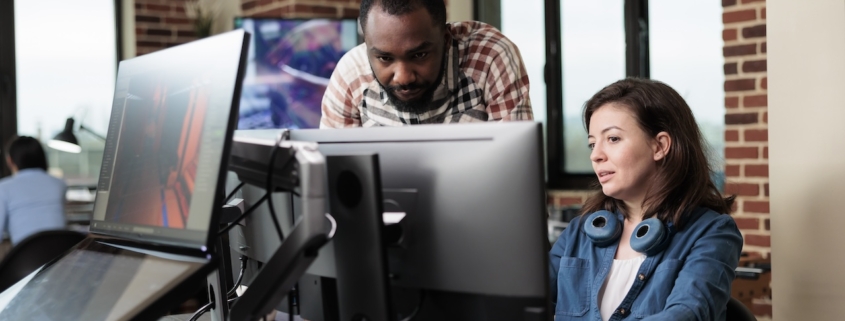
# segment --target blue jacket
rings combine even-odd
[[[732,217],[704,208],[699,208],[693,212],[683,229],[676,232],[665,249],[655,256],[647,257],[640,267],[637,279],[610,320],[636,319],[649,320],[725,320],[726,308],[742,247],[742,237]],[[603,248],[595,246],[583,230],[582,216],[571,220],[569,227],[563,232],[550,251],[550,286],[556,321],[577,320],[601,320],[598,294],[609,272],[619,242]],[[617,217],[621,220],[623,216],[617,212]]]

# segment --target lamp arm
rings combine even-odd
[[[86,131],[96,137],[103,140],[104,141],[106,141],[106,137],[88,128],[81,124],[80,125],[79,130],[82,131],[82,130]]]

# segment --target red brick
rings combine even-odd
[[[736,91],[740,91],[755,90],[756,79],[738,79],[736,80],[731,80],[725,81],[724,86],[724,90],[727,92]]]
[[[767,105],[767,94],[762,95],[745,96],[743,99],[743,107],[766,107]]]
[[[557,197],[556,196],[554,205],[563,206],[578,205],[583,204],[583,202],[582,198],[578,197]]]
[[[763,60],[747,61],[743,63],[742,67],[742,71],[745,72],[763,72],[767,70],[767,60]]]
[[[137,41],[136,45],[139,47],[146,47],[163,48],[163,43],[155,41]]]
[[[761,81],[761,85],[759,86],[763,89],[767,89],[767,77],[764,77]]]
[[[749,245],[756,246],[770,247],[770,236],[766,235],[746,234],[744,238],[745,238],[745,244]]]
[[[759,230],[760,226],[760,220],[757,218],[740,218],[734,217],[737,227],[741,230]]]
[[[746,196],[759,196],[759,184],[743,183],[727,183],[725,186],[725,194],[731,195]]]
[[[160,22],[161,19],[158,17],[152,16],[136,15],[135,17],[135,21],[138,22],[153,22],[155,23]]]
[[[152,11],[167,12],[171,11],[171,7],[168,5],[147,4],[146,4],[146,8]]]
[[[723,41],[729,41],[736,40],[738,36],[738,32],[737,29],[727,29],[723,30]]]
[[[758,123],[759,115],[755,112],[751,113],[731,113],[725,115],[725,125],[750,124],[754,124]]]
[[[745,177],[768,177],[769,170],[768,165],[758,165],[747,164],[745,167]],[[766,188],[765,194],[768,193]]]
[[[241,6],[243,11],[246,11],[255,7],[256,7],[257,3],[256,1],[247,0],[243,0]]]
[[[745,9],[747,10],[742,10],[727,12],[723,12],[723,23],[727,24],[730,23],[754,20],[757,18],[756,9]]]
[[[312,5],[296,4],[293,8],[293,13],[311,13],[319,15],[328,15],[333,16],[337,15],[337,11],[338,11],[336,7],[332,7],[317,5]]]
[[[764,226],[765,230],[769,231],[770,229],[770,218],[769,220],[768,218],[764,220]]]
[[[737,108],[739,105],[739,97],[734,97],[725,97],[725,107],[728,108]]]
[[[166,17],[164,23],[169,25],[176,24],[182,24],[184,25],[191,24],[191,20],[186,18]]]
[[[757,44],[744,44],[746,45],[741,45],[725,46],[723,49],[723,56],[726,57],[738,56],[751,55],[757,55]]]
[[[756,316],[772,316],[772,304],[767,302],[753,302],[751,307],[752,313]]]
[[[737,2],[737,0],[722,0],[722,6],[725,7],[732,6],[736,4]]]
[[[725,159],[756,159],[759,157],[758,148],[756,147],[725,147]]]
[[[738,165],[726,165],[725,171],[725,175],[728,177],[738,177],[740,174],[740,166]]]
[[[767,25],[764,24],[760,25],[743,28],[742,31],[742,35],[744,39],[766,37],[766,26]]]
[[[769,183],[765,183],[764,186],[764,196],[768,197],[769,195]],[[768,220],[767,218],[766,222],[767,230],[768,228]]]
[[[149,35],[167,36],[171,36],[172,35],[172,31],[164,29],[149,29],[145,32]]]
[[[756,2],[763,2],[767,0],[742,0],[742,4],[744,4]]]
[[[761,45],[761,48],[760,52],[762,53],[766,53],[767,51],[767,42],[763,42]]]
[[[761,9],[761,17],[762,19],[766,19],[766,9],[765,7]]]
[[[196,32],[192,31],[177,31],[177,37],[187,37],[196,38],[197,36]]]
[[[770,210],[768,201],[743,201],[743,209],[745,212],[760,213],[769,213]]]
[[[764,123],[768,123],[768,112],[764,112],[763,117],[763,121]]]
[[[145,34],[146,29],[142,28],[136,28],[136,35],[140,35]]]
[[[767,129],[749,129],[744,131],[744,140],[747,142],[767,142],[768,138]]]
[[[764,147],[763,150],[763,158],[768,159],[768,147]]]
[[[733,62],[735,63],[728,63],[724,64],[724,74],[727,75],[737,74],[738,70],[737,69],[737,63]]]
[[[724,135],[724,139],[725,141],[734,142],[739,141],[739,134],[738,130],[725,130]]]
[[[355,8],[343,8],[342,15],[343,18],[357,18],[359,15],[359,9]]]

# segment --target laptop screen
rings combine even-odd
[[[232,32],[122,61],[119,66],[114,98],[91,225],[92,232],[142,241],[200,248],[208,244],[210,225],[222,202],[223,175],[238,111],[239,96],[248,35],[241,31]]]

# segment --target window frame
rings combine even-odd
[[[569,173],[565,171],[565,148],[563,110],[563,75],[561,53],[562,36],[561,31],[561,0],[545,0],[546,56],[545,80],[547,88],[546,164],[547,172],[547,188],[563,190],[585,190],[594,188],[599,185],[595,174],[581,174]],[[650,78],[648,0],[624,0],[624,19],[626,46],[626,77]]]

